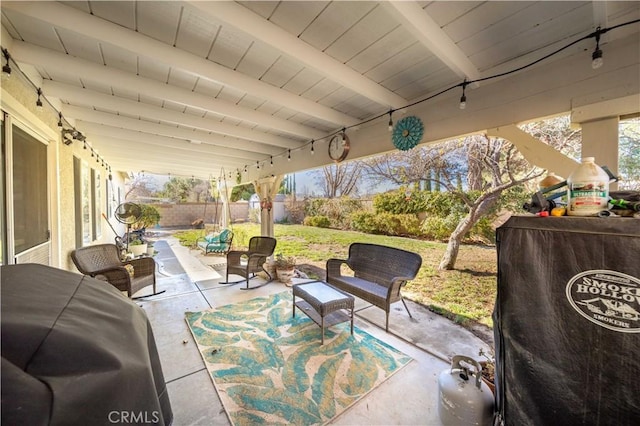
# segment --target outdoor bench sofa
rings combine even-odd
[[[217,253],[225,255],[231,250],[233,237],[233,232],[229,229],[224,229],[218,234],[209,234],[196,240],[196,244],[204,253],[206,255],[210,253]]]
[[[327,277],[326,281],[333,286],[383,309],[386,313],[386,321],[385,328],[388,332],[390,307],[393,303],[401,300],[411,318],[411,314],[401,294],[401,288],[407,281],[415,278],[422,264],[422,259],[418,254],[400,249],[381,245],[365,243],[352,243],[349,248],[349,254],[348,259],[329,259],[326,264]],[[345,263],[353,272],[353,276],[342,275],[341,267]]]

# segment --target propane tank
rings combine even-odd
[[[438,383],[439,394],[438,413],[442,424],[446,426],[474,425],[489,426],[493,423],[493,415],[495,399],[493,394],[487,384],[482,381],[481,367],[478,361],[470,357],[455,355],[452,360],[451,368],[443,371],[439,376]]]

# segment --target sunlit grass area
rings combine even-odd
[[[403,291],[405,297],[428,307],[434,311],[468,327],[479,323],[488,327],[492,327],[491,315],[496,295],[496,248],[476,245],[462,245],[454,271],[438,271],[438,265],[446,249],[447,244],[399,237],[394,237],[298,225],[290,225],[276,224],[274,228],[275,237],[278,241],[275,253],[280,253],[286,256],[294,256],[299,264],[310,264],[324,269],[328,258],[347,258],[349,245],[354,242],[365,242],[386,245],[416,252],[422,256],[423,265],[416,279],[406,285]],[[234,233],[234,248],[244,248],[251,236],[260,235],[260,226],[256,224],[236,224],[232,226]],[[205,230],[191,230],[175,233],[185,246],[193,246],[196,238],[205,234]]]

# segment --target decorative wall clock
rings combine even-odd
[[[422,122],[418,117],[412,116],[401,118],[395,125],[392,135],[392,141],[395,147],[402,151],[406,151],[415,147],[422,139],[424,131],[424,127]]]
[[[335,135],[330,139],[328,149],[328,153],[330,158],[336,162],[340,162],[344,160],[347,156],[350,148],[350,143],[349,139],[346,134],[340,133]]]

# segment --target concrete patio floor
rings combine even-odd
[[[239,289],[245,284],[229,285],[218,284],[224,280],[224,267],[211,268],[211,255],[204,262],[200,253],[179,245],[178,241],[168,234],[159,238],[155,245],[158,268],[158,290],[166,290],[161,295],[135,301],[146,311],[152,325],[172,406],[175,426],[200,425],[226,425],[230,424],[185,320],[185,311],[198,311],[288,290],[284,284],[275,281],[254,290],[244,291]],[[376,307],[366,308],[356,314],[355,324],[363,330],[411,356],[414,360],[330,423],[338,425],[441,425],[437,413],[437,380],[439,374],[450,366],[448,361],[453,354],[460,354],[477,357],[479,348],[489,349],[488,345],[467,330],[427,310],[421,306],[407,301],[414,318],[410,319],[401,303],[395,305],[390,320],[390,333],[384,331],[384,313]],[[251,280],[253,286],[264,282],[259,277]],[[363,302],[356,300],[356,310],[366,307]],[[148,294],[151,289],[144,289],[134,296]]]

